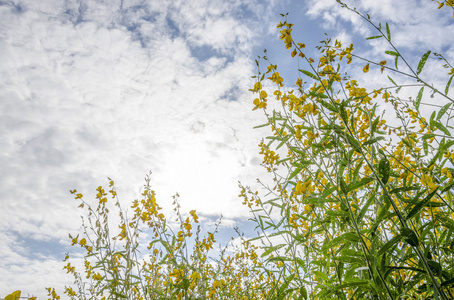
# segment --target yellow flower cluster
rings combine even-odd
[[[275,165],[279,159],[279,154],[277,154],[272,150],[270,150],[268,146],[263,142],[262,141],[259,145],[261,150],[260,149],[260,154],[263,154],[263,162],[261,162],[269,167],[271,167]]]
[[[444,6],[453,8],[454,10],[454,0],[445,0],[443,1],[437,1],[438,5],[438,9],[440,9]],[[454,17],[454,12],[453,14],[453,19]],[[433,1],[435,0],[430,0]]]

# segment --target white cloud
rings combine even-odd
[[[452,31],[452,15],[445,11],[436,9],[436,4],[431,2],[421,0],[416,3],[409,1],[393,1],[389,0],[383,1],[351,0],[353,1],[344,1],[351,9],[355,8],[365,16],[369,14],[374,25],[382,24],[382,30],[386,33],[385,23],[389,23],[393,40],[397,46],[408,48],[414,50],[415,48],[432,49],[439,52],[447,47],[451,48],[454,41],[452,35],[445,34]],[[354,12],[349,11],[337,4],[335,0],[313,1],[313,0],[308,1],[308,15],[315,19],[323,18],[325,29],[333,29],[337,30],[349,25],[342,22],[347,21],[352,25],[351,32],[358,33],[365,37],[372,35],[377,35],[377,31]]]
[[[0,185],[3,193],[1,225],[9,235],[0,250],[2,272],[0,290],[4,291],[12,286],[45,298],[43,287],[61,282],[60,252],[55,252],[53,257],[43,257],[42,250],[53,241],[65,241],[68,232],[78,231],[80,224],[78,204],[67,191],[76,187],[88,199],[93,199],[94,189],[110,176],[116,181],[119,195],[124,205],[137,198],[144,183],[143,178],[149,170],[153,171],[152,183],[162,207],[170,206],[172,195],[177,191],[181,196],[182,211],[196,208],[202,218],[224,214],[227,224],[234,224],[234,219],[248,214],[238,198],[238,178],[252,184],[264,172],[259,166],[257,144],[262,132],[251,128],[261,122],[259,113],[252,114],[249,91],[253,70],[252,49],[260,42],[262,31],[257,15],[271,9],[266,3],[253,3],[249,1],[164,2],[148,1],[23,1],[17,4],[3,2],[0,6],[0,52],[3,58],[0,62],[0,108],[1,164]],[[50,241],[45,245],[39,243],[36,255],[30,255],[29,244],[33,241]],[[40,276],[41,280],[30,286],[33,276]],[[11,236],[13,232],[24,239],[21,243]],[[28,265],[30,279],[22,274]],[[51,266],[59,271],[49,272]]]

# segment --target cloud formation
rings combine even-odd
[[[0,2],[0,50],[3,58],[0,64],[0,107],[1,163],[0,186],[3,192],[0,225],[4,230],[2,234],[0,291],[11,286],[43,296],[44,280],[56,280],[58,274],[44,275],[43,259],[52,266],[61,258],[68,232],[79,230],[80,218],[68,190],[76,188],[91,198],[97,185],[106,184],[106,177],[110,176],[117,181],[121,199],[127,203],[140,195],[144,176],[149,170],[153,170],[153,184],[164,206],[169,206],[170,196],[179,191],[184,209],[197,209],[203,215],[216,217],[222,213],[228,218],[247,215],[237,198],[237,180],[259,177],[260,171],[256,147],[260,134],[251,128],[258,123],[250,116],[251,104],[247,91],[253,71],[252,49],[261,42],[258,14],[274,9],[270,2],[238,1],[30,1]],[[40,276],[40,281],[19,281],[28,267],[33,276]],[[48,247],[53,247],[55,252],[43,256]]]

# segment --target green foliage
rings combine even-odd
[[[454,153],[452,147],[454,141],[451,137],[452,99],[448,93],[454,69],[441,54],[433,54],[444,62],[444,67],[450,69],[444,94],[421,75],[432,51],[425,52],[414,69],[392,42],[390,26],[375,25],[370,18],[338,1],[345,8],[357,14],[377,30],[378,34],[367,39],[384,38],[390,48],[384,52],[393,58],[395,66],[389,67],[386,60],[375,62],[353,53],[353,45],[344,48],[340,41],[324,40],[317,49],[321,52],[318,59],[307,58],[301,43],[292,40],[292,25],[285,20],[278,25],[286,48],[292,51],[292,56],[307,64],[301,72],[305,77],[297,79],[294,90],[283,84],[284,80],[276,81],[280,76],[275,65],[263,58],[268,65],[267,70],[262,73],[259,62],[256,87],[275,86],[273,93],[268,90],[264,94],[273,94],[281,108],[268,111],[268,99],[261,98],[253,103],[266,114],[273,135],[260,145],[265,158],[263,163],[275,180],[275,187],[264,186],[272,200],[263,200],[252,191],[245,193],[245,202],[249,204],[255,215],[255,220],[262,233],[258,238],[265,244],[263,257],[268,258],[264,270],[277,256],[284,265],[279,267],[281,277],[293,276],[287,286],[295,288],[305,287],[311,299],[399,299],[404,298],[433,299],[454,299],[454,272],[452,240],[454,214],[452,197]],[[413,85],[401,85],[389,76],[392,87],[376,87],[370,93],[356,81],[345,75],[353,60],[365,62],[364,74],[375,66],[382,71],[414,80]],[[448,102],[434,111],[428,121],[421,111],[425,89],[432,95],[437,94]],[[399,98],[399,90],[408,87],[420,87],[415,101]],[[400,126],[389,125],[393,119],[400,122]],[[252,91],[261,95],[264,87]],[[402,63],[409,72],[401,71]]]

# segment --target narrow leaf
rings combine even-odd
[[[279,289],[278,294],[281,296],[277,299],[283,299],[286,295],[288,293],[284,293],[284,292],[287,288],[290,283],[296,275],[294,272],[293,274],[292,274],[286,278],[284,283]]]
[[[418,93],[416,100],[415,105],[416,110],[419,111],[419,109],[423,93],[424,89],[424,87],[421,87],[421,88]]]
[[[396,87],[397,85],[392,78],[388,75],[388,78]]]
[[[367,40],[376,39],[383,37],[384,36],[379,35],[381,36],[373,36],[366,38]]]
[[[438,189],[438,187],[437,187],[421,201],[414,206],[408,214],[406,219],[408,220],[421,210],[425,205],[436,193]]]
[[[332,105],[329,103],[323,100],[319,99],[316,100],[324,107],[333,112],[338,112],[337,108]]]
[[[448,191],[454,187],[454,182],[453,182],[449,184],[444,187],[441,192],[443,193],[447,191]]]
[[[354,281],[352,282],[346,283],[338,285],[334,288],[337,290],[343,289],[349,287],[361,286],[369,284],[368,283],[368,281]]]
[[[312,73],[306,70],[303,70],[299,69],[299,71],[308,76],[309,77],[310,77],[316,80],[319,80],[319,77],[318,77]]]
[[[400,55],[399,53],[392,51],[385,51],[386,54],[391,55],[395,57],[395,65],[396,69],[398,69],[397,62],[398,62],[398,58]]]
[[[319,271],[314,271],[315,275],[320,278],[326,281],[330,280],[329,279],[328,276],[324,273]]]
[[[436,120],[440,120],[444,114],[445,114],[452,104],[452,103],[453,102],[449,103],[443,106],[439,111],[437,115]]]
[[[401,229],[401,233],[405,238],[406,236],[405,241],[412,246],[417,246],[419,245],[419,241],[415,233],[412,229],[408,228],[403,228]]]
[[[440,122],[438,121],[434,121],[435,126],[446,134],[446,135],[451,136],[451,134],[449,130]]]
[[[401,240],[402,236],[403,235],[399,234],[395,236],[384,245],[383,246],[378,252],[378,254],[379,256],[383,254],[395,244],[399,242]]]
[[[364,145],[368,145],[376,143],[377,141],[385,139],[384,137],[380,136],[379,137],[375,137],[370,139],[367,141],[362,144]]]
[[[299,173],[300,173],[303,168],[304,167],[299,167],[295,169],[290,175],[288,179],[289,180],[290,180],[294,177]]]
[[[429,124],[431,132],[432,130],[433,132],[435,125],[435,123],[436,111],[433,111],[433,113],[431,115]]]
[[[386,28],[388,40],[391,42],[391,35],[388,23],[386,23]]]
[[[445,92],[446,96],[448,94],[451,83],[454,77],[454,75],[452,75],[447,83],[446,87],[445,88]]]
[[[271,124],[267,123],[265,124],[264,124],[253,127],[253,129],[264,127],[269,125]]]
[[[379,172],[381,176],[381,181],[385,184],[388,182],[390,173],[390,165],[388,159],[385,157],[384,157],[380,160],[379,165]]]
[[[384,52],[389,55],[391,55],[397,57],[401,56],[396,52],[394,51],[388,51],[390,50]]]
[[[285,244],[281,244],[279,245],[270,247],[263,253],[262,253],[261,257],[263,257],[267,256],[272,252],[277,250],[285,246]]]
[[[349,192],[358,189],[363,186],[369,183],[374,180],[371,178],[367,178],[367,177],[357,182],[352,183],[347,186],[347,192]]]
[[[362,208],[357,218],[357,223],[359,223],[363,220],[362,219],[366,213],[368,209],[372,203],[374,199],[374,194],[372,194],[369,198],[365,204]]]
[[[430,50],[423,54],[423,55],[418,64],[417,69],[417,74],[420,74],[429,56],[431,52]]]
[[[441,287],[454,284],[454,277],[441,283],[440,287],[441,285]]]

